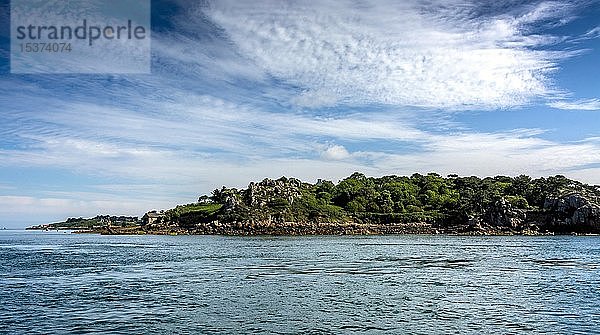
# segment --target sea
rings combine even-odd
[[[108,236],[54,232],[0,230],[0,334],[390,334],[600,334],[600,236],[487,237],[402,235],[394,236],[225,237],[221,236]]]

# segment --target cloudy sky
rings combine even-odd
[[[357,170],[373,176],[432,172],[482,176],[527,174],[535,177],[561,174],[589,183],[600,184],[600,1],[471,1],[467,0],[339,1],[172,1],[152,2],[152,74],[124,75],[22,75],[10,73],[9,7],[4,0],[0,10],[0,227],[16,227],[102,213],[140,215],[150,209],[161,209],[195,201],[198,196],[223,185],[243,187],[250,181],[285,175],[311,181],[324,177],[335,181]]]

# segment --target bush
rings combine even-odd
[[[513,207],[521,209],[525,209],[529,208],[529,205],[526,199],[522,196],[506,196],[505,198]]]

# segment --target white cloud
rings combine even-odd
[[[515,10],[475,16],[476,3],[444,1],[428,7],[419,0],[400,2],[363,2],[359,9],[356,2],[230,3],[224,0],[210,5],[209,18],[218,23],[233,42],[207,41],[181,31],[153,34],[153,51],[159,60],[152,76],[116,77],[108,81],[68,76],[61,82],[41,77],[32,82],[15,76],[0,82],[6,93],[2,107],[11,112],[0,115],[0,135],[7,145],[0,148],[0,168],[57,169],[72,175],[97,176],[101,185],[66,185],[62,180],[50,180],[34,193],[0,186],[0,222],[20,216],[61,219],[65,217],[103,213],[138,215],[149,209],[160,209],[195,200],[198,195],[221,186],[245,187],[249,181],[286,175],[314,182],[318,177],[336,180],[357,171],[372,175],[425,173],[432,171],[465,175],[527,174],[537,176],[561,173],[591,183],[600,183],[600,169],[593,168],[600,160],[600,141],[591,138],[565,143],[548,140],[544,130],[535,129],[489,132],[472,129],[452,118],[453,113],[425,111],[410,106],[447,109],[498,108],[517,106],[547,95],[553,88],[551,75],[562,58],[574,54],[534,50],[563,41],[564,37],[529,34],[529,25],[540,20],[568,20],[567,9],[554,2],[542,2],[535,6],[516,6]],[[194,11],[182,11],[191,15],[179,18],[172,24],[193,29],[207,20]],[[554,101],[555,106],[598,106],[597,98],[573,102]],[[326,105],[339,107],[316,111],[293,107],[313,108]],[[368,111],[349,107],[369,103]],[[94,192],[74,191],[81,187]],[[55,90],[48,88],[54,85],[64,86]]]
[[[590,99],[586,99],[570,101],[556,101],[548,103],[548,106],[558,109],[567,110],[580,110],[593,111],[600,110],[600,99],[594,98]]]
[[[409,175],[415,172],[423,173],[436,172],[445,175],[451,174],[485,176],[505,175],[514,176],[522,174],[539,177],[561,174],[591,184],[600,184],[600,141],[593,138],[582,141],[563,144],[541,139],[526,132],[519,131],[500,133],[463,133],[451,135],[432,136],[431,142],[420,151],[405,153],[360,152],[354,153],[352,157],[362,157],[377,171],[376,175],[394,174]]]
[[[539,22],[539,21],[556,19],[560,18],[563,23],[571,18],[567,17],[561,17],[565,13],[574,8],[574,7],[571,3],[564,1],[544,1],[546,2],[541,2],[534,6],[532,10],[525,14],[520,17],[518,17],[516,21],[522,24],[527,24]]]
[[[326,149],[321,155],[324,159],[331,160],[342,160],[346,159],[350,157],[350,153],[347,151],[345,147],[338,145],[333,145]]]
[[[259,138],[260,150],[245,152],[249,147],[227,153],[215,153],[223,143],[207,140],[212,149],[202,152],[185,145],[182,139],[169,137],[158,129],[155,135],[163,140],[171,141],[172,148],[134,143],[128,138],[118,144],[103,141],[70,137],[34,137],[35,145],[22,150],[1,150],[2,166],[56,167],[93,175],[125,178],[145,187],[125,186],[111,191],[143,195],[147,199],[156,192],[167,198],[178,193],[178,200],[192,200],[196,195],[222,185],[245,186],[248,181],[283,175],[312,179],[323,177],[336,178],[356,170],[369,171],[374,174],[402,173],[411,175],[414,171],[486,175],[509,173],[543,175],[576,171],[600,162],[600,141],[594,138],[568,143],[559,143],[541,138],[545,131],[538,129],[518,129],[513,131],[489,133],[472,131],[443,134],[416,131],[409,137],[394,137],[376,126],[372,136],[367,132],[353,133],[356,120],[348,119],[315,120],[308,118],[291,119],[287,126],[276,118],[272,129],[268,129],[264,139]],[[366,150],[351,153],[341,144],[329,145],[318,142],[326,134],[338,142],[352,142],[353,137],[360,142],[378,140],[384,136],[387,145],[398,147],[393,151],[378,150],[377,145],[365,146]],[[383,129],[401,128],[407,125],[380,121]],[[223,140],[232,147],[243,139],[232,137]],[[403,151],[403,142],[419,146]],[[281,155],[275,154],[282,146],[291,150]],[[231,117],[230,126],[239,125],[239,118]],[[583,181],[600,184],[600,179],[592,178]],[[317,136],[313,142],[307,142],[306,137]],[[130,132],[117,127],[118,131]],[[113,131],[103,128],[108,134]],[[92,132],[90,128],[82,132]],[[192,128],[198,124],[190,123]],[[337,131],[329,131],[337,127]]]
[[[154,103],[150,101],[145,102],[145,107],[158,113],[142,114],[133,110],[86,103],[64,103],[57,107],[58,112],[27,114],[30,122],[44,124],[44,128],[27,129],[23,127],[15,133],[19,137],[33,141],[44,147],[69,148],[78,149],[80,155],[86,155],[90,152],[118,157],[128,154],[117,150],[125,144],[136,143],[137,152],[128,153],[142,155],[147,147],[160,148],[162,157],[168,157],[171,150],[190,150],[206,152],[217,150],[231,154],[246,155],[263,155],[274,154],[278,156],[307,151],[307,141],[298,141],[297,137],[310,137],[312,142],[324,137],[334,137],[350,141],[358,141],[376,139],[400,141],[417,141],[423,137],[423,132],[413,125],[414,121],[380,113],[361,114],[355,113],[344,116],[331,116],[323,117],[306,114],[267,112],[261,109],[235,104],[208,96],[185,95],[174,101]],[[96,144],[89,141],[113,142],[113,147]],[[49,138],[40,138],[39,133],[51,132],[53,136]]]
[[[600,37],[600,26],[598,26],[588,31],[584,36],[584,37],[589,38],[596,38]]]
[[[292,135],[284,131],[283,125],[276,126],[281,132],[268,133],[274,146],[269,149],[276,151],[275,142],[280,141],[295,149],[296,155],[275,156],[268,150],[250,154],[236,153],[231,155],[200,153],[186,146],[173,149],[130,143],[117,144],[105,141],[61,136],[48,138],[37,136],[37,146],[19,150],[4,150],[0,152],[3,158],[1,165],[5,167],[58,168],[86,175],[123,179],[123,184],[87,185],[98,192],[50,191],[40,188],[35,194],[17,195],[17,190],[10,190],[9,195],[0,197],[0,221],[13,221],[20,217],[61,219],[68,216],[90,216],[101,213],[139,215],[147,210],[169,208],[177,204],[192,202],[199,196],[221,186],[245,187],[250,181],[283,176],[294,176],[311,182],[319,178],[338,180],[357,170],[372,175],[425,173],[433,171],[443,174],[477,175],[484,176],[501,174],[543,176],[562,174],[599,185],[600,168],[591,168],[600,162],[600,142],[596,137],[570,143],[558,143],[540,138],[544,131],[537,129],[522,129],[506,132],[489,133],[470,131],[449,134],[419,133],[410,143],[420,143],[421,148],[401,152],[401,141],[387,140],[388,145],[396,143],[400,150],[385,152],[372,145],[366,150],[351,153],[342,145],[321,144],[317,142],[308,145],[304,136],[327,129],[339,122],[335,120],[320,121],[316,131],[309,119],[297,124],[291,123],[288,128],[296,128]],[[345,142],[343,136],[348,130],[337,132],[335,141]],[[360,134],[361,141],[368,140],[368,133]],[[238,118],[232,118],[231,123],[237,124]],[[394,128],[394,123],[390,122],[387,127]],[[36,208],[35,214],[31,214],[31,208]]]
[[[540,175],[578,169],[582,166],[599,162],[600,144],[592,139],[566,144],[542,139],[543,129],[518,129],[511,131],[489,133],[455,127],[440,133],[418,129],[418,120],[397,117],[390,111],[322,117],[309,114],[275,113],[210,97],[185,94],[166,102],[147,101],[145,106],[154,113],[142,114],[124,107],[118,108],[87,103],[64,103],[45,113],[26,113],[21,115],[22,126],[9,132],[23,144],[21,148],[0,150],[0,167],[53,167],[86,174],[126,179],[132,185],[147,185],[145,189],[135,188],[121,190],[126,193],[142,195],[148,199],[155,190],[148,191],[148,185],[155,185],[166,198],[175,195],[181,200],[223,185],[243,186],[251,180],[287,174],[306,178],[339,177],[357,170],[385,173],[411,173],[417,170],[464,173],[491,174],[515,171]],[[350,153],[346,147],[351,144],[362,149]],[[377,148],[379,143],[384,143],[386,150]]]
[[[268,73],[303,89],[291,102],[308,107],[330,106],[342,103],[359,104],[378,103],[435,108],[463,109],[468,108],[503,108],[524,104],[551,91],[549,75],[557,66],[557,61],[567,54],[534,50],[537,46],[556,43],[554,36],[528,36],[527,25],[542,20],[564,18],[570,7],[551,2],[543,3],[536,7],[525,7],[521,12],[510,15],[504,13],[488,18],[475,17],[471,15],[478,5],[447,1],[425,11],[421,1],[414,0],[403,2],[366,1],[360,6],[350,1],[317,3],[300,1],[289,3],[218,1],[210,6],[209,16],[224,29],[240,51]]]

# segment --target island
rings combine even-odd
[[[100,231],[107,227],[131,228],[135,229],[139,228],[141,222],[139,217],[127,216],[98,215],[92,218],[85,218],[81,217],[75,218],[69,218],[62,222],[30,226],[25,229],[28,230],[74,230],[79,232],[90,231],[88,232]]]
[[[600,187],[579,182],[559,175],[534,179],[528,176],[462,177],[455,175],[442,176],[435,173],[400,176],[369,177],[357,172],[337,183],[320,179],[315,183],[307,183],[295,178],[265,179],[259,182],[252,182],[244,189],[222,187],[213,191],[210,195],[202,195],[196,202],[165,210],[151,210],[141,218],[133,217],[99,216],[90,219],[70,218],[63,222],[31,227],[29,229],[72,229],[82,232],[109,234],[146,234],[273,235],[422,234],[500,235],[600,234]]]

